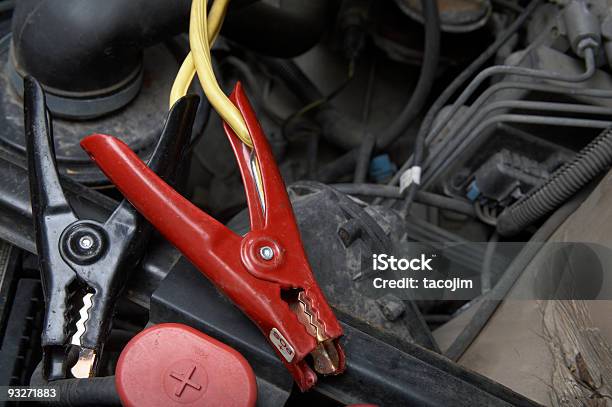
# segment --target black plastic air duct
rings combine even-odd
[[[21,0],[16,3],[12,25],[13,36],[10,61],[7,70],[15,89],[21,91],[23,77],[28,74],[37,78],[42,84],[48,96],[49,108],[57,115],[76,118],[96,117],[115,110],[125,105],[136,96],[142,83],[142,50],[147,47],[188,29],[191,0]],[[234,0],[230,4],[223,35],[256,51],[279,57],[290,57],[305,52],[319,41],[336,2],[325,0],[281,0],[276,5],[252,0]]]

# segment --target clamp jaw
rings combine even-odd
[[[290,202],[269,145],[241,86],[238,83],[230,98],[244,116],[253,144],[252,149],[242,143],[229,126],[225,124],[225,130],[237,158],[246,192],[251,230],[245,236],[239,236],[188,201],[160,179],[122,142],[111,136],[93,135],[84,139],[80,144],[107,176],[136,208],[143,215],[258,326],[303,391],[313,386],[318,378],[315,372],[326,375],[341,373],[345,367],[344,353],[338,342],[343,331],[314,278],[305,254]],[[307,364],[307,355],[312,358],[313,370]]]
[[[42,337],[43,355],[43,375],[46,380],[56,380],[69,377],[68,368],[74,377],[81,378],[94,376],[103,346],[110,329],[115,300],[123,287],[130,271],[142,257],[150,227],[127,201],[123,200],[104,223],[91,219],[81,219],[73,210],[63,192],[56,166],[51,121],[46,106],[44,93],[39,83],[31,76],[24,79],[24,106],[27,154],[31,197],[38,256],[46,305]],[[177,102],[170,113],[158,144],[148,163],[164,178],[172,178],[183,149],[190,137],[191,129],[198,103],[198,97],[186,97]]]

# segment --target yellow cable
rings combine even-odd
[[[170,103],[169,107],[171,108],[177,100],[186,95],[195,75],[196,71],[195,65],[192,57],[192,53],[190,51],[181,66],[174,82],[170,95]],[[218,0],[213,3],[208,19],[208,36],[211,38],[210,43],[211,47],[219,33],[226,14],[228,4],[230,0]]]
[[[172,107],[176,101],[187,94],[190,85],[195,75],[196,71],[195,65],[192,57],[192,53],[190,52],[185,59],[180,68],[172,88],[170,96],[170,107]],[[208,34],[210,39],[210,45],[212,46],[220,31],[223,21],[225,17],[229,0],[217,0],[212,4],[210,14],[208,18]]]
[[[212,66],[206,20],[206,0],[195,0],[192,4],[192,9],[189,34],[191,49],[199,80],[210,103],[241,140],[250,147],[252,147],[252,142],[245,122],[239,110],[227,97],[218,84]]]
[[[170,108],[182,97],[186,95],[193,79],[195,74],[195,66],[193,61],[191,51],[185,59],[182,64],[176,77],[171,90],[169,104]]]
[[[206,0],[193,0],[190,21],[189,37],[191,52],[182,64],[172,89],[170,101],[171,106],[181,97],[185,95],[193,78],[194,66],[203,89],[211,104],[223,119],[233,130],[236,134],[247,146],[252,147],[252,141],[244,120],[240,112],[221,90],[214,74],[210,52],[210,38],[215,38],[219,31],[226,11],[229,0],[216,0],[211,9],[210,19],[211,25],[207,26],[206,7]]]
[[[253,148],[253,143],[243,117],[239,110],[227,97],[220,88],[214,74],[210,52],[210,48],[220,31],[227,9],[230,0],[215,0],[211,7],[211,11],[207,21],[206,8],[206,0],[193,0],[190,17],[189,40],[191,51],[182,63],[172,88],[170,98],[170,108],[179,99],[187,94],[190,85],[196,73],[206,96],[213,107],[221,117],[232,129],[238,138],[249,148]],[[253,157],[253,176],[260,195],[261,204],[265,211],[263,182],[261,178],[261,170],[257,157]]]

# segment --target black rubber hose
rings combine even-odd
[[[416,201],[425,205],[432,206],[442,209],[464,214],[472,217],[476,217],[476,213],[473,205],[469,202],[428,192],[421,191],[417,194]],[[336,189],[345,194],[387,198],[392,199],[402,199],[403,197],[398,188],[390,186],[377,184],[370,184],[348,183],[346,184],[332,184],[331,186]]]
[[[268,58],[264,57],[259,60],[275,75],[279,77],[293,94],[304,104],[308,104],[323,98],[324,96],[314,84],[304,73],[296,63],[292,60],[279,59],[275,58]]]
[[[425,0],[421,0],[425,24],[425,43],[423,61],[418,81],[413,93],[410,98],[408,104],[404,107],[399,116],[377,139],[377,149],[383,149],[388,146],[398,138],[408,127],[421,111],[426,103],[435,79],[440,55],[440,22],[437,1]]]
[[[376,138],[376,133],[367,130],[368,126],[368,119],[370,114],[372,98],[376,75],[376,59],[374,59],[371,64],[369,78],[367,82],[366,92],[364,98],[364,102],[362,108],[362,123],[364,136],[360,146],[353,176],[353,183],[363,183],[367,182],[369,168],[370,166],[372,152],[375,146]]]
[[[111,93],[136,75],[141,64],[143,48],[186,30],[188,26],[191,0],[116,0],[94,1],[72,0],[53,1],[41,0],[19,0],[13,15],[13,62],[17,71],[22,76],[29,74],[38,78],[47,91],[60,95],[88,97]],[[283,0],[274,5],[260,1],[246,0],[231,1],[222,34],[230,39],[248,46],[252,50],[282,57],[298,55],[315,45],[323,34],[336,2],[324,0]]]
[[[517,202],[503,211],[497,220],[497,232],[503,236],[509,236],[517,234],[536,221],[552,211],[570,198],[612,164],[612,129],[606,129],[596,138],[578,153],[574,159],[552,174],[550,178]]]
[[[353,171],[355,166],[355,157],[353,154],[354,150],[353,150],[341,156],[335,160],[320,167],[317,176],[317,180],[323,183],[331,183],[336,181],[345,175]]]
[[[448,210],[474,217],[476,216],[474,206],[465,201],[436,194],[423,191],[417,192],[416,200],[417,202],[425,205],[432,206],[442,209]]]
[[[425,22],[425,46],[423,62],[418,82],[409,100],[393,123],[383,129],[376,139],[376,148],[380,150],[386,148],[404,132],[422,109],[426,102],[434,81],[440,54],[440,28],[437,2],[428,0],[421,0]],[[342,166],[349,162],[351,166],[355,165],[361,141],[361,125],[328,105],[324,105],[315,113],[317,121],[321,124],[324,137],[340,147],[351,151],[346,154],[348,161],[343,161]],[[265,61],[297,96],[301,98],[304,103],[309,103],[321,99],[322,95],[315,86],[300,70],[292,61],[269,61]]]
[[[108,407],[121,406],[121,402],[115,386],[115,377],[113,376],[84,379],[68,379],[49,382],[44,381],[42,374],[42,363],[39,364],[32,374],[30,382],[30,386],[51,387],[57,389],[58,399],[46,401],[46,404],[52,406],[81,407]]]

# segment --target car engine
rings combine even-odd
[[[612,0],[106,0],[0,0],[0,405],[124,406],[359,406],[612,406],[612,60]]]

